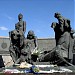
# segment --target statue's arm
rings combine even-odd
[[[37,37],[35,35],[34,41],[36,49],[37,47],[38,49],[38,46]]]
[[[16,27],[17,24],[15,24],[15,29],[17,29],[17,25]]]
[[[59,19],[59,23],[61,31],[63,32],[64,30],[64,20],[61,16]]]
[[[9,39],[11,36],[11,32],[9,32]]]
[[[23,31],[26,32],[26,23],[27,22],[23,21]]]
[[[9,32],[9,33],[10,45],[12,45],[12,41],[11,36],[12,31]]]

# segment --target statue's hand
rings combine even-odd
[[[35,47],[35,48],[32,52],[31,54],[37,54],[38,52],[37,47]]]

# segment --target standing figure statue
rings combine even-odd
[[[66,51],[68,54],[68,58],[72,60],[73,56],[72,50],[73,52],[73,42],[72,29],[70,24],[70,20],[63,17],[62,17],[60,13],[55,13],[54,17],[58,19],[58,24],[60,25],[60,29],[62,33],[60,37],[60,40],[58,41],[58,45],[62,45],[65,49],[66,48],[67,51]],[[62,42],[63,42],[63,43],[62,44]]]
[[[21,19],[23,19],[23,15],[20,13],[18,16],[18,18],[19,22],[15,24],[15,28],[19,27],[19,29],[23,31],[25,34],[26,30],[26,22]]]

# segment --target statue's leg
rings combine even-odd
[[[14,63],[16,60],[17,60],[15,50],[14,51],[13,47],[9,47],[10,56],[12,57]]]
[[[60,61],[56,63],[58,64],[57,65],[61,63],[62,62],[65,64],[63,65],[73,66],[75,65],[73,65],[66,60],[66,58],[65,58],[61,55],[62,54],[58,52],[60,51],[56,51],[56,54]]]
[[[16,58],[16,59],[20,58],[21,54],[20,52],[16,51],[15,50]]]
[[[21,58],[18,58],[15,62],[15,64],[19,64],[21,62]]]
[[[22,54],[21,55],[16,61],[15,64],[20,64],[21,62],[25,62],[27,60],[27,56],[26,56]]]
[[[53,50],[46,54],[41,56],[39,59],[39,61],[44,62],[49,62],[47,61],[54,63],[52,64],[57,64],[57,65],[63,62],[66,63],[63,65],[67,64],[66,65],[74,66],[68,62],[63,56],[63,54],[61,50],[63,49],[56,47],[53,49]]]
[[[25,62],[25,61],[30,64],[33,64],[33,62],[31,58],[31,54],[29,52],[27,55],[21,54],[21,58],[20,56],[21,60],[21,62]]]
[[[38,60],[42,62],[44,62],[53,61],[55,58],[55,49],[49,52],[44,55],[44,54],[39,57]]]

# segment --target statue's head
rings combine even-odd
[[[18,15],[18,19],[20,20],[24,17],[23,16],[21,13]]]
[[[28,30],[27,38],[32,39],[34,38],[34,31],[30,30],[29,32]]]
[[[58,18],[62,15],[60,13],[56,12],[54,15],[55,18]]]

